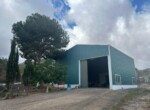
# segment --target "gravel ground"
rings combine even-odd
[[[146,95],[146,96],[136,98],[135,100],[129,101],[126,105],[121,108],[124,110],[150,110],[150,95]]]
[[[111,107],[116,103],[123,97],[125,93],[122,91],[112,91],[108,89],[90,88],[92,89],[89,88],[85,89],[77,89],[73,90],[47,94],[45,93],[30,95],[26,97],[22,97],[14,99],[0,101],[0,110],[110,110]]]
[[[138,96],[134,98],[134,99],[127,102],[122,108],[124,110],[150,110],[150,94],[144,94],[146,95],[142,94],[144,96]]]

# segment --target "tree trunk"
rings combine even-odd
[[[49,84],[47,84],[46,91],[46,93],[49,93]]]

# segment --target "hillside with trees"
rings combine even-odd
[[[6,72],[7,64],[7,59],[3,58],[0,58],[0,83],[4,83],[6,81],[6,77],[5,79],[6,76]]]

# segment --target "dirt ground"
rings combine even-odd
[[[44,94],[45,93],[30,95],[26,97],[22,97],[14,99],[0,101],[0,110],[110,110],[111,107],[116,103],[123,97],[125,93],[122,91],[112,91],[108,89],[103,89],[90,88],[86,89],[78,89],[66,91],[61,92]]]
[[[137,97],[137,98],[133,100],[128,102],[129,103],[125,103],[127,104],[121,108],[124,110],[150,110],[150,95],[144,95],[146,96]]]
[[[127,101],[124,105],[125,106],[120,107],[123,109],[121,110],[150,110],[150,89],[146,87],[147,88],[139,88],[142,90],[139,90],[144,92],[141,92],[135,97],[131,100]]]

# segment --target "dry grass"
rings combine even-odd
[[[148,107],[150,110],[150,99],[146,100],[145,101],[147,105],[147,109]]]
[[[150,90],[146,89],[141,89],[137,88],[139,89],[133,89],[127,90],[127,93],[117,104],[113,106],[112,110],[122,110],[122,106],[124,106],[127,102],[132,100],[138,97],[139,96],[143,96],[149,94],[150,94]],[[150,105],[150,100],[146,100],[147,104]]]

